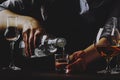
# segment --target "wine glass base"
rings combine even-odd
[[[19,71],[22,69],[16,66],[10,66],[8,67],[3,67],[2,70],[8,70]]]
[[[120,72],[112,70],[110,71],[105,70],[102,70],[97,72],[99,74],[120,74]]]
[[[120,72],[120,67],[116,67],[111,70],[115,71]]]

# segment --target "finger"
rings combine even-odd
[[[23,35],[23,40],[25,43],[25,55],[28,56],[29,56],[28,47],[29,49],[28,44],[28,39],[27,32],[24,32]]]
[[[70,60],[73,61],[77,60],[78,58],[82,58],[86,55],[84,51],[82,50],[74,52],[70,57],[69,55]]]
[[[80,56],[82,54],[82,50],[78,51],[77,51],[72,54],[72,58],[75,60],[77,60]]]
[[[67,73],[74,73],[72,72],[76,71],[76,67],[75,67],[77,64],[79,60],[80,62],[80,59],[79,59],[74,62],[66,66]]]
[[[40,30],[36,30],[34,34],[34,48],[36,48],[40,42],[39,39],[40,41],[40,37],[41,33],[40,35],[41,31]]]
[[[74,71],[78,72],[79,71],[80,72],[85,71],[86,67],[84,62],[82,58],[77,59],[75,62],[74,62],[70,64],[66,67],[70,72],[74,72]]]
[[[34,44],[33,39],[34,41],[34,34],[33,36],[34,32],[33,30],[30,31],[29,42],[29,56],[31,56],[34,50]]]
[[[73,55],[70,55],[69,58],[70,61],[74,60],[73,59]]]
[[[79,63],[81,59],[80,58],[78,59],[72,63],[67,66],[68,69],[74,69],[76,65],[77,63],[78,65],[78,61]]]
[[[77,53],[73,53],[73,54],[69,56],[70,61],[74,61]]]
[[[85,58],[83,57],[87,54],[82,50],[80,52],[79,50],[76,56],[76,58]]]
[[[119,55],[120,52],[118,51],[114,51],[112,55],[110,56],[114,56]]]

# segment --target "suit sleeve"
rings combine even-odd
[[[7,9],[15,12],[20,11],[24,8],[23,1],[24,0],[3,0],[5,1],[1,1],[0,6],[0,11]]]
[[[110,6],[113,6],[113,8],[111,8],[111,12],[109,14],[108,19],[105,24],[103,28],[104,28],[104,30],[102,34],[102,37],[107,37],[109,39],[110,34],[111,35],[113,27],[114,27],[114,24],[112,19],[114,18],[118,19],[116,21],[116,26],[120,32],[120,26],[118,26],[118,23],[120,20],[119,16],[120,18],[120,3],[119,5],[120,1],[120,0],[116,0],[114,4]],[[119,24],[120,24],[120,23],[119,22]]]

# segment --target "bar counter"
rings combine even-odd
[[[47,72],[33,71],[0,71],[0,79],[5,80],[9,80],[7,79],[12,80],[120,80],[120,74],[115,74],[117,75],[113,74],[115,75],[107,74],[108,75],[102,74],[98,74],[94,72],[79,73],[73,74],[58,73],[54,72],[55,71]]]
[[[38,58],[28,59],[19,57],[15,57],[16,59],[15,58],[15,63],[18,67],[22,67],[22,70],[20,71],[15,71],[5,70],[7,71],[1,70],[1,69],[3,66],[3,65],[1,66],[0,65],[0,80],[120,80],[120,74],[113,74],[115,75],[107,74],[108,75],[102,74],[97,74],[96,71],[104,69],[106,67],[105,63],[106,64],[104,59],[101,59],[99,62],[99,59],[92,63],[89,67],[88,71],[84,72],[74,73],[68,74],[55,72],[54,59],[54,57],[52,56],[48,56],[50,57]],[[1,62],[3,62],[5,64],[7,61],[1,60]],[[7,65],[10,63],[8,61]],[[8,60],[8,58],[5,59]],[[114,63],[113,61],[112,63]]]

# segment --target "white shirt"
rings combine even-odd
[[[81,8],[80,15],[81,15],[87,12],[88,10],[89,12],[89,6],[86,0],[80,0],[80,10]]]

